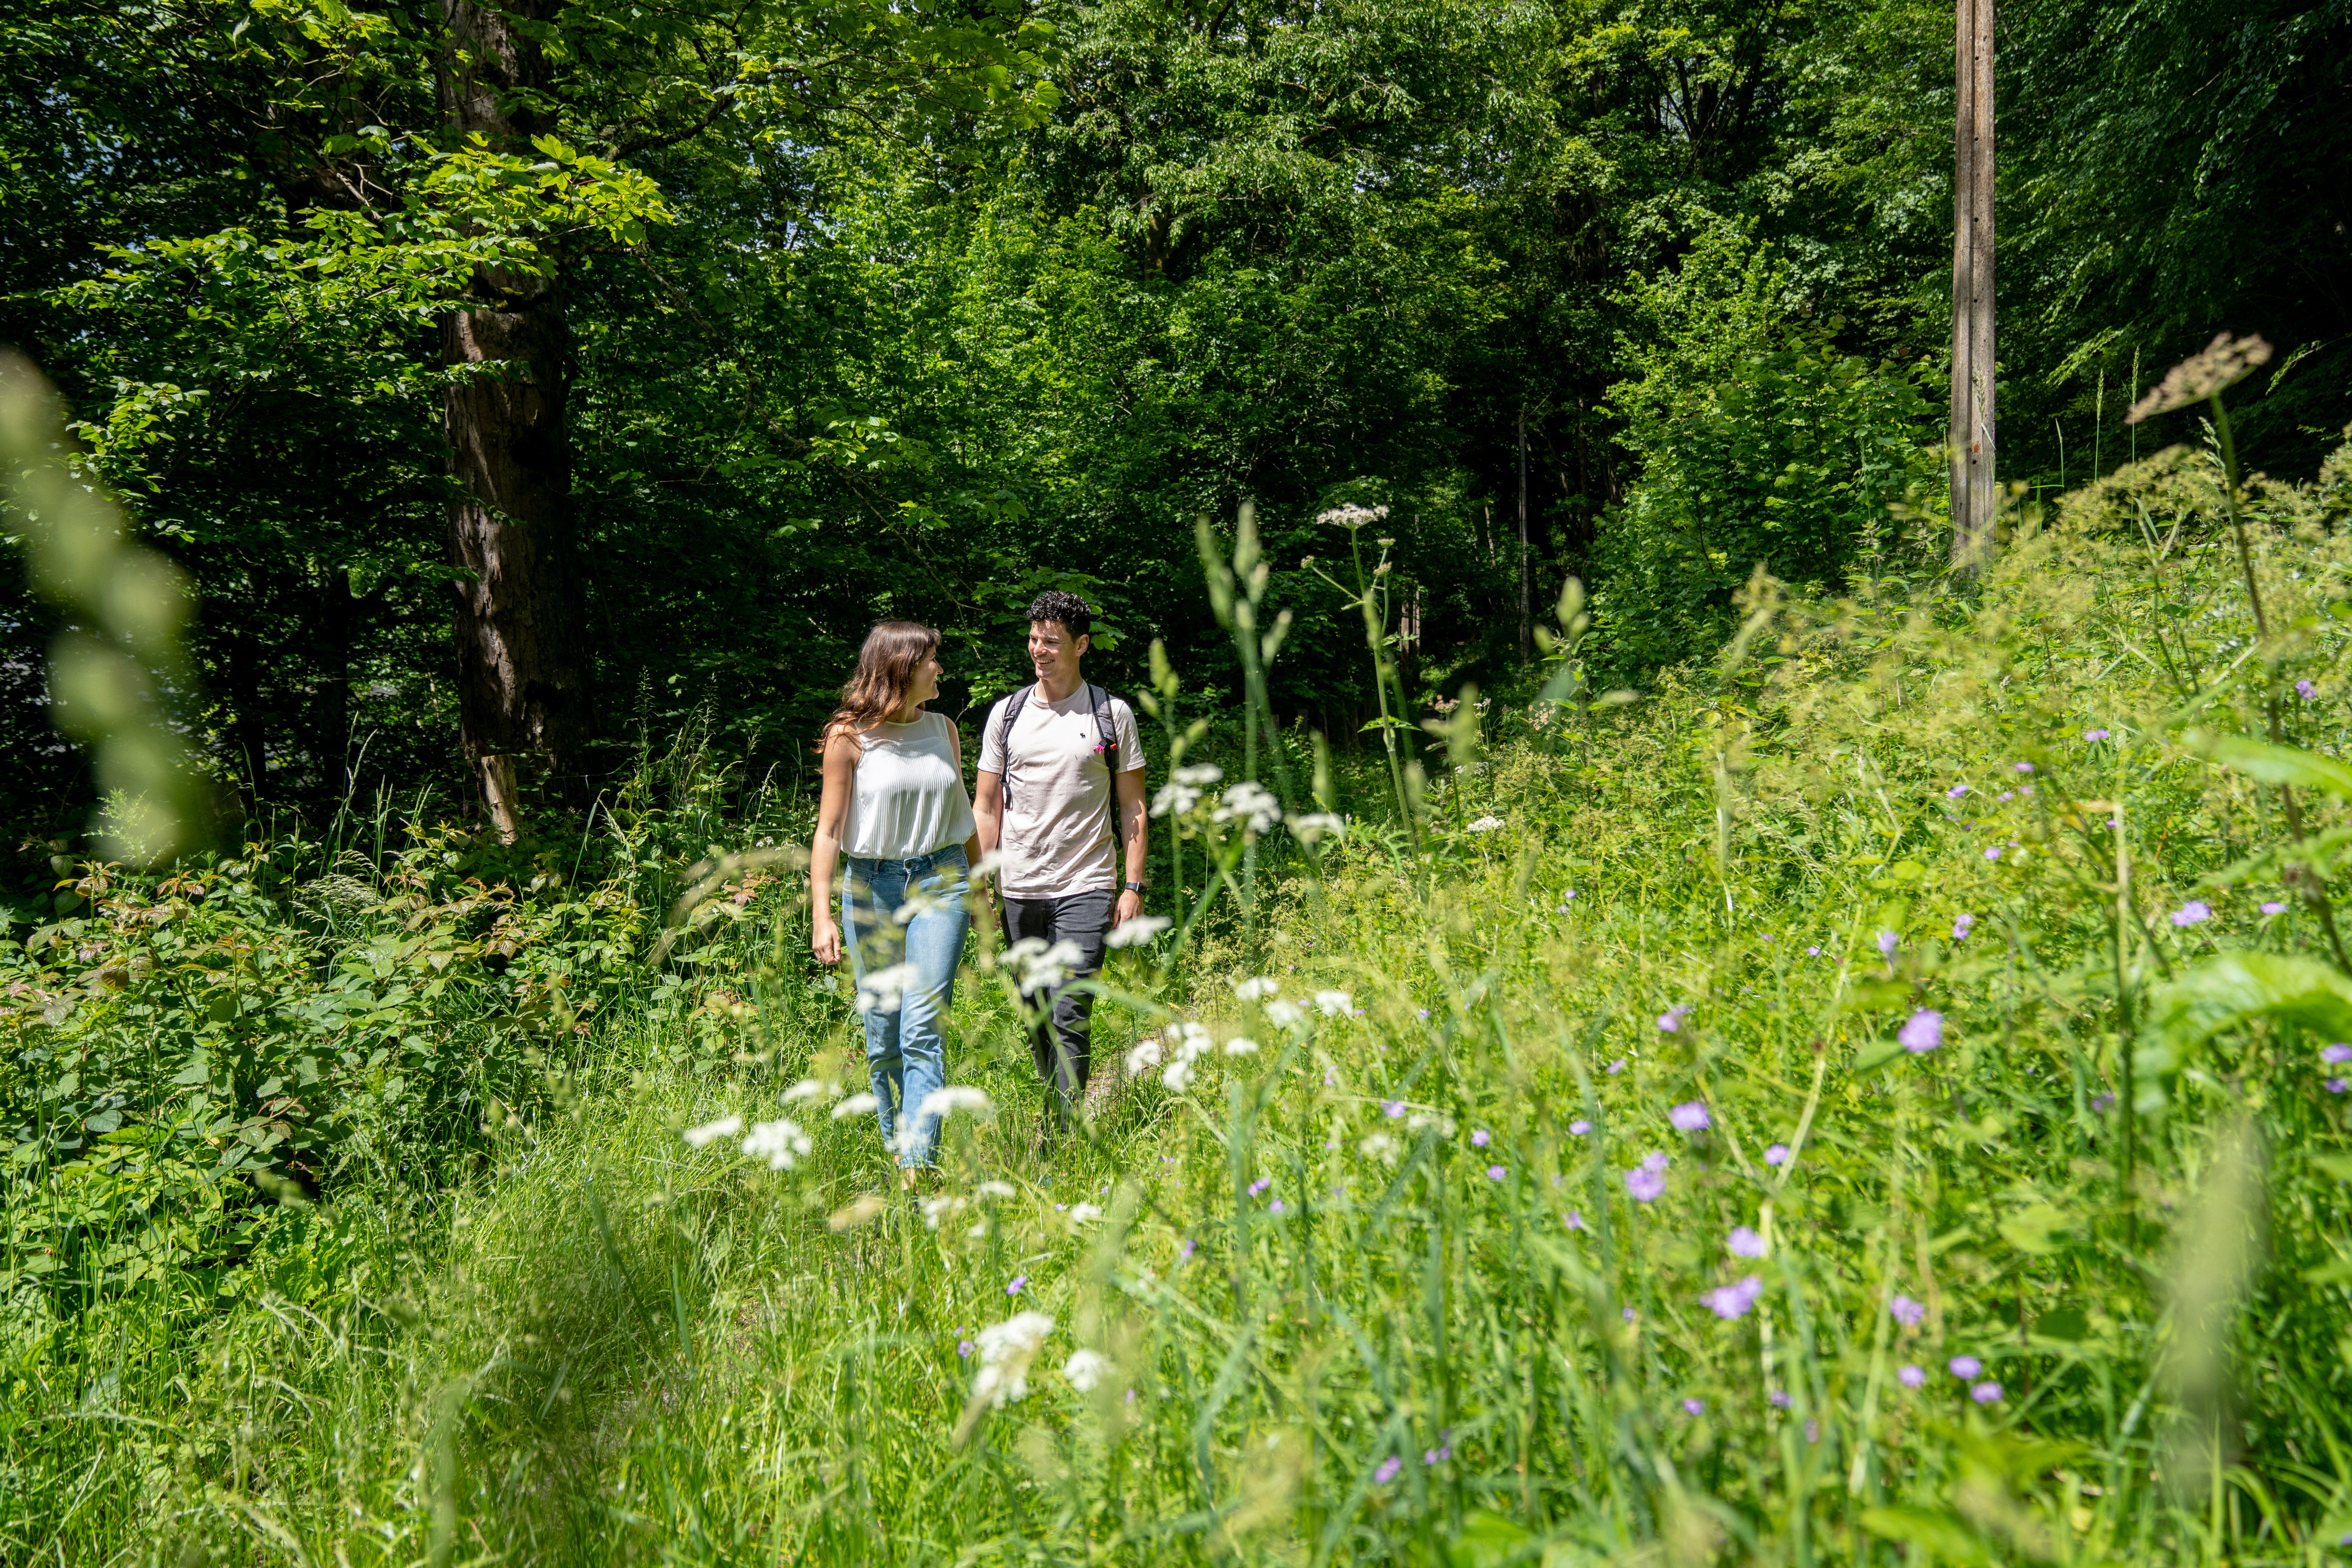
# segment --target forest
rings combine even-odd
[[[1969,199],[1954,5],[1841,0],[0,0],[0,1561],[112,1563],[2319,1563],[2352,1540],[2352,973],[2333,906],[2352,798],[2352,0],[2006,0],[1994,15],[1982,194],[1998,229],[1990,543],[1955,552],[1956,241]],[[1150,932],[1102,972],[1095,1027],[1104,1074],[1076,1146],[1040,1156],[1024,978],[978,920],[954,995],[940,1184],[901,1200],[848,1096],[866,1073],[853,990],[810,956],[818,733],[877,619],[934,626],[966,765],[989,704],[1030,680],[1028,605],[1055,589],[1093,606],[1088,676],[1137,705],[1151,791]]]

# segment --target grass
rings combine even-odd
[[[277,1289],[186,1322],[128,1290],[12,1342],[0,1538],[25,1563],[880,1563],[2320,1562],[2352,1522],[2346,1097],[2326,1089],[2325,1005],[2243,1006],[2194,1037],[2159,1023],[2223,954],[2324,954],[2315,906],[2283,883],[2275,795],[2183,744],[2190,726],[2261,732],[2271,690],[2289,689],[2287,739],[2331,753],[2345,739],[2337,610],[2352,589],[2352,552],[2318,528],[2326,500],[2273,491],[2257,510],[2263,594],[2279,637],[2253,649],[2234,549],[2205,468],[2173,458],[2070,502],[2066,523],[2013,542],[1977,600],[1877,583],[1829,607],[1757,599],[1736,649],[1615,714],[1496,704],[1484,751],[1429,782],[1426,859],[1381,817],[1388,763],[1366,757],[1356,826],[1311,874],[1265,844],[1246,921],[1223,900],[1173,964],[1123,958],[1097,1029],[1106,1061],[1181,1017],[1218,1044],[1171,1089],[1171,1045],[1100,1101],[1089,1140],[1041,1162],[1027,1147],[1039,1095],[1003,981],[980,952],[960,989],[949,1060],[996,1109],[953,1120],[932,1205],[894,1198],[872,1124],[783,1094],[803,1079],[860,1087],[840,997],[811,987],[789,884],[761,890],[679,986],[631,992],[540,1105],[489,1121],[483,1172],[418,1207],[362,1186],[309,1208]],[[1017,1399],[973,1401],[980,1331],[1028,1310],[1051,1318]],[[796,1120],[812,1148],[785,1171],[680,1134],[722,1115]],[[1240,864],[1211,797],[1192,821],[1192,865]],[[2315,834],[2344,813],[2312,796]]]

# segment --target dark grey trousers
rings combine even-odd
[[[1090,1075],[1090,1022],[1094,994],[1064,984],[1031,1002],[1040,1005],[1038,1021],[1030,1033],[1034,1059],[1046,1089],[1046,1127],[1056,1131],[1078,1111]],[[1034,937],[1049,943],[1067,940],[1078,947],[1081,955],[1069,978],[1090,978],[1101,969],[1115,893],[1106,890],[1055,898],[1038,899],[1003,898],[1003,908],[1008,942]]]

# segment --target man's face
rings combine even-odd
[[[1038,679],[1053,685],[1074,675],[1091,640],[1085,635],[1073,639],[1065,626],[1056,621],[1032,621],[1027,646]]]

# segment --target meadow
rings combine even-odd
[[[2318,1563],[2352,1538],[2352,1142],[2345,1132],[2352,1007],[2326,871],[2347,840],[2350,456],[2306,487],[2249,483],[2243,561],[2219,458],[2177,447],[2014,521],[1980,584],[1943,575],[1895,530],[1842,598],[1803,603],[1759,577],[1732,645],[1627,701],[1587,688],[1580,605],[1563,602],[1540,689],[1490,694],[1337,755],[1264,723],[1252,562],[1230,562],[1219,604],[1256,686],[1242,718],[1188,725],[1180,671],[1163,672],[1153,787],[1192,767],[1155,820],[1175,924],[1116,959],[1097,1018],[1099,1092],[1085,1139],[1040,1159],[1018,967],[977,937],[950,1037],[958,1099],[936,1191],[891,1196],[843,990],[806,963],[805,802],[749,785],[687,736],[648,742],[637,777],[586,825],[547,821],[501,847],[393,802],[151,877],[67,865],[58,916],[6,949],[8,1178],[0,1552],[23,1563]],[[1292,821],[1238,785],[1260,776],[1339,823]],[[1374,659],[1391,624],[1366,577]]]

